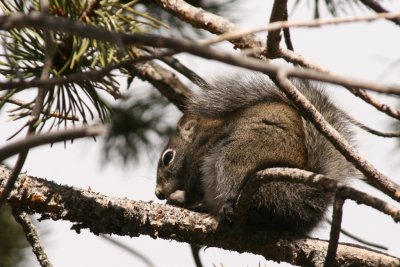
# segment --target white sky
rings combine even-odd
[[[293,29],[291,33],[296,52],[327,68],[347,76],[382,82],[393,82],[400,83],[400,65],[390,65],[395,61],[400,59],[400,27],[386,21],[306,29]],[[151,200],[158,201],[154,195],[156,163],[159,155],[145,155],[140,164],[124,169],[119,164],[100,165],[101,142],[78,141],[64,149],[63,145],[56,145],[52,148],[44,147],[32,150],[24,167],[28,174],[45,178],[60,183],[91,189],[106,195],[147,201]],[[79,235],[70,230],[71,222],[45,221],[38,224],[47,253],[56,267],[79,266],[147,266],[136,258],[85,230]],[[389,246],[389,253],[400,257],[399,237],[400,229],[389,217],[371,209],[346,201],[344,213],[344,228],[371,241]],[[134,238],[120,237],[119,239],[151,259],[155,266],[194,266],[188,245],[173,241],[157,240],[147,237]],[[399,171],[400,155],[394,141],[375,137],[361,132],[357,137],[360,153],[385,174],[400,184]],[[339,87],[330,87],[328,90],[339,105],[357,119],[377,129],[388,129],[390,120]],[[248,266],[275,266],[274,263],[267,262],[260,256],[234,253],[208,247],[202,254],[202,259],[205,266]],[[272,1],[254,0],[241,2],[237,9],[237,17],[242,16],[238,25],[244,28],[263,26],[268,19]],[[180,56],[181,60],[204,77],[212,78],[231,70],[222,64],[216,64],[200,59],[188,56]],[[18,128],[19,123],[7,122],[6,113],[2,112],[0,116],[0,143],[4,144],[6,138]],[[311,12],[304,9],[308,7],[303,4],[294,14],[293,20],[302,20],[311,18]],[[329,233],[325,225],[313,232],[316,237],[327,238]],[[400,11],[400,1],[385,1],[386,6],[393,11]],[[389,199],[378,192],[359,183],[355,183],[356,188],[365,189],[382,198]],[[27,266],[39,266],[29,250]],[[393,98],[382,98],[386,103],[396,104]],[[354,242],[342,236],[341,241]]]

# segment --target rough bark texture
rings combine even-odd
[[[67,220],[74,223],[73,229],[78,232],[82,229],[87,228],[94,233],[125,235],[131,236],[148,235],[154,238],[170,239],[242,252],[249,252],[262,255],[267,259],[277,261],[283,261],[302,266],[322,266],[324,261],[328,242],[312,238],[293,240],[279,233],[257,232],[251,229],[236,228],[232,226],[222,226],[214,219],[206,215],[167,205],[109,197],[86,190],[57,184],[44,179],[21,175],[8,200],[13,205],[22,210],[41,214],[43,218],[57,220]],[[400,266],[400,259],[395,257],[358,246],[347,244],[340,244],[338,250],[335,266]],[[10,171],[0,165],[0,194]]]

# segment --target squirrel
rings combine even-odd
[[[159,160],[157,174],[156,196],[160,199],[166,199],[168,203],[194,210],[206,212],[223,220],[229,219],[233,212],[237,197],[243,181],[248,176],[269,167],[291,167],[307,170],[343,182],[358,175],[356,170],[314,126],[311,122],[302,116],[285,94],[260,75],[254,75],[249,78],[221,78],[213,84],[205,86],[201,92],[192,96],[188,101],[184,115],[179,121],[175,132],[170,138]],[[288,182],[271,182],[262,185],[254,194],[246,214],[246,223],[252,226],[270,230],[282,231],[301,236],[308,234],[323,218],[333,198],[329,193],[307,185]],[[340,109],[336,107],[318,85],[310,82],[295,80],[295,85],[334,128],[352,144],[353,138],[351,126],[352,119]]]

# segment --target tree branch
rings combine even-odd
[[[330,192],[332,193],[339,192],[340,197],[344,199],[350,199],[354,201],[358,204],[363,204],[392,217],[395,222],[400,222],[400,209],[388,203],[370,195],[347,186],[342,183],[320,174],[317,174],[304,170],[292,168],[270,168],[257,172],[254,176],[250,176],[244,180],[241,186],[241,191],[239,196],[237,196],[237,211],[243,213],[249,205],[249,201],[251,201],[251,197],[254,193],[262,184],[275,181],[276,182],[285,182],[290,181],[296,183],[300,183],[319,188],[325,192]]]
[[[51,267],[53,266],[43,248],[40,242],[39,236],[37,232],[35,227],[31,221],[28,214],[25,212],[18,210],[13,206],[12,207],[12,212],[15,219],[22,227],[25,234],[27,240],[30,244],[32,248],[33,253],[35,254],[37,259],[42,267]]]
[[[345,199],[344,200],[341,196],[339,192],[335,196],[333,206],[332,222],[331,227],[329,242],[327,253],[325,260],[324,267],[329,267],[334,265],[336,255],[339,241],[341,227],[343,212],[343,207]]]
[[[390,106],[383,103],[363,90],[362,89],[358,89],[350,85],[346,84],[342,84],[345,88],[353,94],[374,107],[378,110],[396,119],[400,119],[400,111]],[[338,76],[337,74],[327,69],[321,67],[311,62],[300,55],[288,50],[281,49],[281,57],[287,61],[305,67],[309,68],[334,76]],[[400,95],[392,90],[380,90],[382,89],[374,90],[373,91],[381,93],[387,94]],[[364,88],[368,90],[370,88]]]
[[[6,159],[14,155],[19,153],[41,145],[48,144],[86,137],[92,137],[105,134],[106,132],[105,126],[99,125],[95,125],[93,126],[88,126],[60,131],[45,133],[34,135],[30,135],[23,139],[12,143],[0,148],[0,163]]]
[[[106,42],[142,45],[161,48],[169,48],[177,52],[186,52],[208,59],[217,60],[229,64],[263,72],[269,75],[276,75],[278,70],[283,69],[287,72],[288,76],[314,80],[348,86],[358,87],[376,91],[389,91],[400,95],[400,86],[396,85],[388,85],[384,86],[371,82],[365,82],[364,80],[350,79],[339,76],[333,76],[317,71],[294,68],[287,67],[287,68],[250,58],[243,57],[236,54],[220,51],[205,47],[194,42],[182,39],[163,37],[158,35],[142,33],[129,34],[114,32],[62,18],[60,17],[46,17],[32,11],[29,15],[16,13],[12,15],[0,16],[0,29],[7,30],[13,28],[34,27],[44,30],[51,30],[63,32],[83,37],[91,38]],[[154,59],[154,57],[146,58],[147,59]],[[138,61],[143,61],[143,59],[138,59]],[[165,53],[169,56],[171,54]]]
[[[357,169],[361,171],[374,186],[394,199],[398,201],[400,200],[400,186],[381,173],[371,164],[366,160],[336,131],[301,93],[297,89],[288,79],[284,70],[280,70],[277,75],[275,81],[287,96],[299,109],[303,116],[307,117],[312,122],[319,132],[321,132],[344,157],[355,165]]]
[[[172,103],[173,103],[182,111],[184,111],[186,101],[191,94],[191,92],[179,79],[173,72],[169,71],[161,66],[155,62],[148,62],[146,63],[139,63],[134,65],[135,73],[141,79],[150,83],[163,95]]]
[[[296,240],[291,240],[283,235],[270,232],[258,232],[221,225],[214,219],[206,215],[167,205],[109,197],[90,191],[56,184],[47,180],[21,175],[15,187],[8,200],[12,205],[24,210],[41,214],[44,219],[49,218],[56,220],[67,220],[74,223],[73,229],[77,231],[87,228],[95,234],[112,234],[132,236],[149,235],[155,238],[172,239],[177,241],[215,247],[242,252],[250,252],[262,255],[267,259],[288,262],[295,265],[310,266],[323,265],[325,255],[327,247],[327,241],[309,238]],[[383,253],[359,246],[347,244],[340,244],[338,248],[337,266],[357,264],[364,266],[396,266],[400,264],[400,259]],[[0,167],[0,191],[3,190],[5,178],[9,175],[9,171],[4,167]]]
[[[189,4],[182,0],[155,0],[155,2],[168,12],[195,27],[208,30],[210,32],[216,34],[220,34],[233,31],[240,30],[237,26],[228,20],[214,14],[206,11],[200,8],[195,7]],[[263,42],[254,35],[249,34],[245,36],[241,36],[237,39],[231,40],[235,47],[242,49],[251,48],[261,52],[263,46]]]
[[[224,32],[217,37],[206,40],[201,43],[209,45],[228,40],[238,40],[244,36],[253,36],[252,34],[269,31],[267,32],[275,31],[280,29],[301,28],[310,28],[331,25],[335,25],[352,23],[361,22],[369,22],[377,20],[385,19],[398,18],[400,17],[400,12],[394,12],[390,13],[382,13],[370,15],[339,17],[330,18],[322,19],[317,19],[302,21],[278,21],[272,22],[265,26],[258,27],[249,29],[240,29],[229,31]],[[260,42],[255,36],[253,40],[255,42]],[[208,30],[208,27],[203,29]],[[219,30],[222,31],[223,27]]]
[[[388,12],[388,10],[387,10],[380,5],[381,4],[374,0],[360,0],[360,2],[364,4],[366,6],[373,10],[377,13],[381,13]],[[388,20],[389,20],[396,24],[400,26],[400,19],[398,18],[388,18]]]
[[[31,104],[33,103],[26,103],[20,100],[12,98],[8,98],[1,96],[0,97],[0,101],[5,101],[5,102],[13,104],[23,108],[30,109],[31,109]],[[66,119],[64,120],[78,121],[82,121],[76,116],[65,116],[57,112],[45,111],[41,111],[41,113],[52,117]]]

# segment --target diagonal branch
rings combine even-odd
[[[81,121],[83,120],[77,117],[78,116],[73,116],[63,115],[57,112],[47,111],[42,110],[41,113],[52,117],[58,118],[62,118],[66,120],[77,121]],[[8,98],[0,96],[0,101],[5,101],[5,102],[13,104],[23,108],[30,109],[31,109],[31,103],[26,103],[18,99],[10,98]]]
[[[208,216],[180,208],[167,205],[109,197],[90,191],[66,186],[62,186],[43,179],[22,175],[8,200],[12,205],[27,211],[39,213],[45,218],[68,220],[74,223],[73,229],[79,232],[82,229],[87,228],[94,233],[114,234],[131,236],[148,235],[154,238],[172,239],[177,241],[215,247],[242,252],[250,252],[261,255],[271,260],[288,262],[295,265],[310,266],[323,265],[324,258],[328,243],[327,241],[309,238],[296,240],[291,240],[283,235],[270,232],[258,232],[219,225],[216,220]],[[350,264],[360,264],[367,267],[378,266],[396,266],[400,264],[400,259],[386,254],[359,246],[347,244],[339,244],[337,265]],[[0,166],[0,191],[3,191],[4,181],[10,172],[6,169]]]
[[[373,0],[360,0],[360,2],[364,4],[366,6],[373,10],[377,13],[384,13],[389,11],[387,10],[383,7],[377,1]],[[388,18],[388,20],[389,20],[396,24],[400,26],[400,19],[398,18]]]
[[[36,256],[37,259],[42,267],[51,267],[53,266],[43,248],[40,242],[38,233],[37,232],[35,227],[31,221],[28,214],[25,212],[18,210],[14,207],[12,205],[12,212],[15,219],[22,227],[25,234],[27,240],[30,244],[32,246],[32,250]]]
[[[400,200],[400,186],[381,173],[371,164],[366,160],[336,131],[301,93],[297,89],[287,78],[287,73],[283,69],[277,72],[275,81],[287,96],[299,109],[303,116],[307,117],[312,122],[319,132],[321,132],[332,144],[337,150],[341,152],[346,159],[354,164],[358,170],[362,172],[374,186],[393,198],[398,201]]]
[[[173,72],[169,71],[160,65],[153,61],[151,62],[134,64],[133,68],[136,75],[143,80],[148,82],[151,84],[163,95],[172,103],[173,103],[182,111],[184,111],[186,101],[192,93],[179,79]]]
[[[195,7],[189,4],[182,0],[155,0],[156,3],[162,7],[162,8],[181,20],[186,22],[195,27],[208,30],[210,32],[216,34],[220,34],[233,31],[239,30],[239,28],[234,24],[232,22],[212,13],[206,11],[200,8]],[[255,35],[249,34],[250,35],[242,36],[237,39],[231,40],[235,47],[240,49],[251,48],[255,49],[256,51],[260,51],[264,43],[257,37]]]
[[[392,106],[387,105],[383,103],[375,97],[369,94],[365,90],[354,88],[353,86],[346,84],[342,84],[345,88],[353,94],[374,107],[378,110],[396,119],[400,119],[400,111]],[[312,69],[328,74],[332,76],[339,76],[335,73],[327,69],[321,67],[313,63],[301,56],[289,50],[281,49],[281,57],[285,60],[294,64],[297,64],[304,67]],[[395,93],[385,90],[375,90],[376,92],[390,94]],[[397,93],[393,94],[397,96]]]
[[[13,142],[5,146],[0,148],[0,163],[6,159],[22,151],[26,151],[30,149],[41,145],[48,144],[86,137],[94,137],[100,135],[104,135],[106,131],[105,126],[99,125],[92,126],[87,126],[60,131],[39,134],[35,135],[31,135],[21,140]]]

